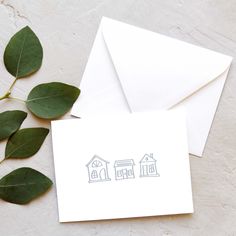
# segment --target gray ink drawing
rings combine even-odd
[[[119,160],[115,161],[114,165],[115,171],[115,179],[117,180],[130,179],[135,178],[134,172],[134,168],[133,168],[135,164],[133,159],[127,159],[123,160]]]
[[[157,172],[156,161],[153,156],[153,153],[149,153],[151,154],[145,154],[141,160],[140,163],[140,177],[159,177],[159,174]]]
[[[88,168],[89,182],[90,183],[97,182],[110,181],[111,179],[109,178],[108,171],[108,166],[109,162],[96,155],[93,156],[93,157],[86,166]]]

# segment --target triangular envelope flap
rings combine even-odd
[[[227,70],[232,60],[231,57],[175,39],[113,20],[107,18],[103,18],[102,23],[102,30],[104,39],[120,80],[124,92],[132,111],[142,111],[156,109],[167,109],[178,103],[209,83]]]

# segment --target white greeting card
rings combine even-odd
[[[59,222],[97,220],[106,219],[137,217],[172,214],[193,213],[192,193],[185,119],[185,114],[180,109],[166,112],[138,113],[123,115],[66,120],[52,122],[52,130],[55,170],[58,201],[59,217]]]

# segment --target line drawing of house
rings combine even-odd
[[[135,164],[133,159],[125,159],[123,160],[116,160],[114,164],[115,174],[115,179],[117,180],[130,179],[135,178],[134,172],[134,168],[133,168]]]
[[[108,166],[109,162],[96,155],[95,154],[91,160],[90,160],[86,166],[88,170],[89,182],[90,183],[99,182],[108,181],[112,180],[109,178],[108,171]]]
[[[141,160],[140,161],[140,177],[157,177],[161,176],[157,173],[156,161],[153,156],[153,153],[149,153],[151,154],[145,154]]]

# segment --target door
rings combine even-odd
[[[127,179],[128,177],[128,173],[127,169],[123,169],[122,171],[123,179]]]
[[[106,180],[106,171],[104,167],[103,169],[101,169],[99,174],[100,180]]]
[[[147,176],[148,174],[148,165],[144,165],[142,166],[143,170],[143,176]]]

